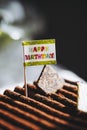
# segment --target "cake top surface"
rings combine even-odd
[[[65,81],[63,87],[54,93],[50,94],[48,94],[41,89],[35,81],[33,85],[29,84],[28,85],[28,97],[25,97],[24,94],[25,88],[19,86],[15,87],[14,91],[9,90],[5,90],[5,92],[1,95],[0,96],[0,129],[4,130],[5,129],[13,129],[22,130],[26,129],[30,130],[35,129],[39,130],[54,129],[65,130],[70,129],[74,130],[77,129],[82,130],[86,130],[87,128],[87,113],[85,113],[77,109],[78,87],[77,83],[66,80]]]

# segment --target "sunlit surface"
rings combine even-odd
[[[79,95],[78,100],[78,109],[82,111],[87,112],[87,84],[83,83],[85,84],[81,83],[78,83],[78,91],[79,89],[78,93],[78,97]]]

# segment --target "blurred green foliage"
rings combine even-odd
[[[12,42],[12,38],[6,33],[1,30],[0,31],[0,51],[2,49],[10,43]]]

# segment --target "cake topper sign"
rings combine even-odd
[[[22,44],[24,48],[23,47],[24,51],[24,66],[28,66],[39,65],[51,64],[55,64],[56,63],[56,59],[55,46],[55,39],[50,39],[48,40],[36,40],[28,41],[24,41]]]
[[[26,76],[26,66],[30,66],[41,65],[52,64],[56,64],[56,58],[55,43],[55,39],[45,39],[43,40],[38,40],[24,41],[22,42],[23,48],[24,64],[24,76],[25,86],[25,90],[26,92],[25,93],[27,97],[27,91]]]

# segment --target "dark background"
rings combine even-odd
[[[87,67],[86,69],[87,64],[86,60],[87,52],[86,43],[87,45],[87,4],[86,0],[78,0],[80,1],[74,0],[76,1],[71,0],[67,1],[68,0],[20,0],[26,8],[26,2],[28,7],[30,4],[37,9],[38,14],[40,14],[45,20],[45,29],[41,34],[37,35],[34,36],[34,39],[41,39],[50,38],[54,38],[56,39],[57,47],[57,60],[58,64],[60,64],[66,67],[74,72],[81,77],[87,81]]]
[[[35,0],[27,1],[25,0],[25,2],[23,1],[22,0],[23,4],[27,2],[28,4],[32,4],[33,6],[37,8],[39,14],[43,16],[46,22],[46,27],[45,31],[41,34],[34,37],[36,39],[50,38],[54,38],[56,39],[57,47],[57,58],[58,64],[62,64],[63,65],[69,69],[73,71],[81,77],[84,78],[87,82],[87,70],[86,66],[87,66],[86,58],[87,52],[86,48],[87,38],[87,2],[83,0],[76,1],[68,0],[70,1],[56,0]]]

